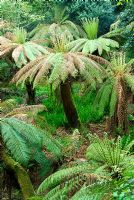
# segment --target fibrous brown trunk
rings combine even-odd
[[[9,156],[7,154],[3,149],[1,152],[2,161],[3,160],[7,168],[8,168],[14,172],[18,181],[19,185],[23,195],[24,200],[28,200],[27,199],[34,196],[34,190],[30,179],[29,176],[25,170],[19,163],[14,160]]]
[[[127,108],[128,110],[127,105],[127,93],[126,86],[122,78],[121,77],[118,81],[118,98],[115,111],[114,116],[112,116],[109,120],[109,131],[114,131],[118,128],[121,133],[123,134],[127,132],[128,128],[128,122],[127,115],[128,113]]]
[[[26,83],[27,99],[27,104],[30,105],[34,105],[35,103],[35,89],[33,87],[33,83],[28,81]]]
[[[68,122],[70,126],[70,127],[74,128],[78,128],[80,126],[80,122],[76,108],[74,104],[71,92],[71,88],[69,82],[64,82],[66,83],[61,83],[60,88],[61,93],[61,97],[64,109],[64,111],[66,115]]]

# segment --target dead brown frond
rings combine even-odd
[[[109,62],[105,59],[99,56],[94,55],[90,54],[89,53],[88,57],[97,62],[101,64],[108,65],[110,65],[110,62]]]
[[[30,70],[35,66],[39,64],[40,62],[44,57],[42,56],[37,59],[33,61],[32,61],[26,65],[16,73],[16,74],[11,81],[11,83],[15,83],[19,81],[21,78],[22,80],[23,75],[27,74],[29,71]]]
[[[38,105],[33,105],[29,106],[25,105],[27,106],[22,106],[18,108],[15,108],[4,117],[9,117],[14,116],[19,114],[23,114],[32,113],[34,115],[38,113],[39,112],[41,112],[45,110],[46,112],[47,110],[47,109],[44,105],[40,104]]]

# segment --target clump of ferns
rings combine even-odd
[[[58,144],[48,133],[44,133],[42,130],[37,128],[30,124],[28,124],[13,117],[11,118],[0,118],[0,121],[1,139],[3,147],[12,158],[24,166],[28,166],[29,162],[33,161],[37,162],[40,166],[44,168],[44,165],[46,168],[51,166],[51,163],[43,151],[44,148],[46,148],[48,152],[51,152],[53,156],[54,154],[55,159],[58,159],[61,154],[61,150],[59,145]]]
[[[94,161],[100,165],[104,165],[105,168],[111,173],[111,177],[113,178],[120,179],[122,176],[123,170],[127,168],[125,167],[131,163],[133,159],[133,154],[132,157],[129,151],[130,149],[134,144],[134,141],[129,141],[124,144],[123,143],[123,138],[119,137],[116,139],[109,139],[108,135],[105,133],[103,137],[104,138],[100,138],[96,135],[89,135],[89,137],[91,144],[87,150],[87,158],[88,158]],[[127,162],[128,159],[128,164]]]
[[[127,179],[129,179],[134,176],[133,171],[134,164],[133,162],[134,156],[129,153],[130,148],[134,145],[134,141],[130,142],[126,142],[126,144],[122,143],[123,139],[121,138],[113,139],[109,139],[109,137],[106,133],[102,139],[97,135],[89,135],[90,143],[91,143],[87,151],[86,157],[89,160],[82,163],[72,167],[60,170],[51,175],[42,182],[38,189],[38,194],[42,196],[44,200],[51,199],[60,199],[58,198],[67,199],[72,199],[72,200],[85,198],[90,199],[98,199],[96,200],[105,199],[112,199],[112,193],[118,186],[120,184]]]

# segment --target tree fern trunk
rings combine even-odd
[[[113,117],[110,118],[109,126],[109,130],[113,132],[114,131],[118,128],[119,130],[122,134],[127,132],[128,128],[128,124],[127,113],[128,115],[127,106],[127,89],[125,84],[122,78],[120,78],[118,82],[118,100],[116,106],[115,112]]]
[[[70,126],[70,127],[75,128],[80,126],[80,122],[76,108],[73,101],[71,91],[70,84],[68,82],[64,82],[66,83],[63,83],[60,85],[61,97],[63,103],[64,111],[66,115],[68,122]]]
[[[30,105],[34,105],[35,103],[35,88],[34,90],[33,85],[32,81],[31,84],[28,80],[26,83],[27,97],[27,104]]]
[[[24,200],[26,200],[31,197],[34,196],[34,190],[31,182],[29,176],[25,170],[18,162],[14,161],[11,157],[6,154],[4,150],[2,150],[2,159],[7,167],[14,171],[15,174],[17,179],[23,195]]]

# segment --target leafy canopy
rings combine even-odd
[[[33,61],[24,66],[15,76],[13,79],[13,82],[21,83],[22,82],[24,83],[29,77],[31,81],[32,80],[34,79],[34,86],[36,86],[42,78],[49,78],[49,83],[53,85],[54,89],[55,89],[59,86],[61,82],[65,82],[67,80],[75,78],[80,76],[85,80],[92,86],[96,87],[96,82],[101,82],[101,78],[104,70],[103,69],[100,64],[94,61],[93,56],[87,56],[81,53],[77,53],[69,52],[68,50],[67,39],[65,36],[61,35],[53,35],[51,39],[52,40],[53,48],[49,49],[49,53],[44,55]]]

